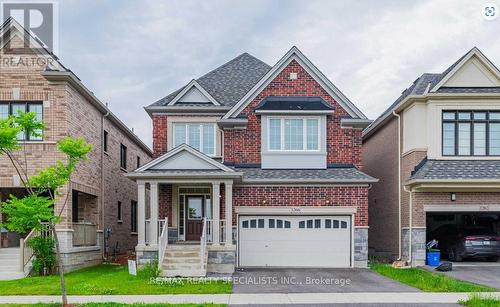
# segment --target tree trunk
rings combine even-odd
[[[52,229],[53,234],[55,243],[56,251],[56,260],[58,265],[58,269],[60,277],[60,283],[62,299],[62,303],[63,307],[68,305],[65,284],[64,275],[64,271],[61,257],[60,252],[59,239],[58,241],[57,233],[55,227],[55,225],[49,225]]]

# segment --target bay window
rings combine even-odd
[[[185,143],[198,150],[208,155],[215,156],[216,133],[216,129],[215,124],[211,123],[176,123],[173,125],[174,135],[174,147],[176,147],[184,143]]]
[[[485,111],[481,110],[475,111],[447,111],[442,112],[442,152],[443,156],[496,156],[500,155],[500,111]]]
[[[319,117],[309,117],[305,118],[293,117],[270,117],[268,123],[268,149],[271,151],[319,151],[320,128],[319,121]]]

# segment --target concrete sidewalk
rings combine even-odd
[[[300,293],[278,294],[267,293],[251,294],[242,293],[230,294],[204,294],[182,295],[116,295],[82,296],[69,296],[69,303],[107,302],[128,303],[170,303],[174,304],[189,303],[209,303],[235,305],[252,305],[257,304],[261,305],[270,304],[276,305],[295,304],[315,304],[356,303],[360,304],[367,303],[382,303],[417,304],[456,303],[460,300],[465,300],[469,297],[469,293],[417,293],[413,292],[399,293],[386,293]],[[13,303],[29,304],[30,303],[55,303],[60,302],[60,296],[0,296],[0,304]],[[500,292],[492,293],[481,293],[481,295],[488,296],[494,296],[500,298]]]

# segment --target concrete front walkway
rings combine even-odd
[[[310,305],[315,304],[332,304],[336,303],[343,304],[364,304],[368,303],[379,304],[436,304],[440,303],[445,304],[452,304],[468,298],[469,293],[418,293],[414,292],[400,293],[361,293],[298,293],[280,294],[264,293],[246,294],[242,293],[230,294],[162,295],[128,295],[80,296],[69,296],[69,303],[107,302],[128,303],[169,303],[173,304],[190,303],[198,304],[203,303],[209,303],[235,305],[252,305],[257,304],[261,305],[300,304]],[[60,296],[0,296],[0,304],[16,303],[19,304],[42,303],[56,303],[60,302]],[[500,298],[500,292],[493,293],[484,293],[481,295],[492,295]]]

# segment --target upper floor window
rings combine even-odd
[[[443,156],[496,156],[500,155],[500,111],[488,111],[478,110],[476,111],[443,111],[442,116],[442,152]]]
[[[103,132],[103,146],[104,152],[108,152],[108,133],[105,129]]]
[[[125,145],[121,144],[120,145],[120,167],[123,169],[127,169],[127,148]]]
[[[177,123],[172,126],[174,126],[174,147],[176,147],[184,143],[185,143],[202,152],[208,155],[215,156],[215,143],[216,145],[215,133],[216,129],[215,124],[211,123],[185,123],[181,124]]]
[[[43,104],[40,102],[16,102],[4,103],[0,102],[0,119],[4,119],[11,115],[17,115],[18,111],[29,112],[35,112],[37,120],[43,120]],[[40,136],[34,136],[24,132],[19,132],[18,139],[20,140],[39,141],[43,139],[41,135],[43,131],[35,131]]]
[[[136,168],[140,168],[141,162],[140,158],[138,155],[136,158]]]
[[[307,118],[289,117],[270,117],[268,124],[268,147],[270,151],[318,151],[319,149],[320,130],[319,119],[318,117]]]

